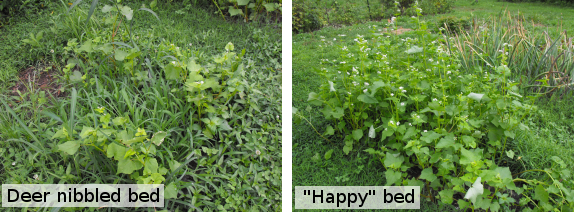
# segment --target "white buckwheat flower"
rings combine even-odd
[[[367,93],[368,89],[364,89],[363,92],[366,93]]]

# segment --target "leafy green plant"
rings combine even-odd
[[[117,173],[127,174],[134,180],[141,184],[162,184],[165,180],[164,176],[168,173],[168,169],[158,164],[156,157],[156,146],[160,146],[168,133],[162,131],[154,133],[152,137],[148,138],[146,131],[141,128],[135,128],[126,117],[117,117],[112,119],[111,113],[106,113],[105,107],[96,108],[95,113],[89,114],[94,117],[99,117],[100,126],[95,128],[83,125],[82,130],[79,134],[73,133],[69,126],[65,125],[52,136],[52,139],[59,139],[58,150],[69,155],[75,155],[78,151],[80,147],[85,146],[100,152],[109,158],[117,161]],[[172,170],[179,168],[179,163],[176,161],[169,161]],[[84,154],[99,155],[88,152]]]
[[[401,36],[393,36],[385,33],[368,41],[364,36],[357,35],[354,46],[340,46],[339,61],[320,63],[333,65],[316,69],[317,73],[324,78],[320,91],[309,93],[308,102],[320,107],[320,111],[329,124],[324,134],[340,137],[335,140],[343,140],[343,153],[349,154],[362,143],[370,148],[362,150],[376,156],[385,169],[386,185],[397,185],[422,186],[423,196],[430,200],[450,204],[456,201],[460,208],[484,209],[497,211],[504,207],[523,206],[529,202],[538,205],[539,209],[547,210],[551,205],[547,205],[549,189],[543,191],[540,186],[553,184],[554,198],[552,206],[564,210],[573,207],[573,191],[553,177],[544,182],[513,177],[509,168],[500,166],[504,158],[515,156],[506,144],[515,137],[515,132],[529,129],[522,121],[537,109],[533,104],[537,96],[521,96],[517,83],[510,80],[511,70],[508,66],[509,58],[504,55],[499,57],[493,68],[483,69],[479,66],[474,73],[466,73],[459,70],[461,66],[451,53],[453,49],[446,45],[448,40],[428,32],[426,23],[420,21],[421,11],[416,3],[412,8],[419,16],[410,18],[418,29]],[[571,172],[559,165],[545,172],[551,175],[568,177]],[[303,115],[293,108],[296,123]],[[457,193],[467,193],[463,199],[455,199]],[[511,195],[523,195],[518,204]],[[523,187],[515,185],[521,182],[526,183]],[[529,201],[536,197],[539,202]],[[539,80],[545,85],[547,80]],[[535,191],[535,195],[530,195],[531,191]]]

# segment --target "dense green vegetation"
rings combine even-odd
[[[166,185],[166,206],[148,211],[212,211],[216,210],[243,211],[281,211],[281,32],[280,24],[225,20],[208,10],[190,8],[181,12],[181,5],[153,1],[124,3],[115,1],[96,4],[85,2],[73,6],[53,3],[38,11],[29,12],[26,16],[15,15],[0,30],[1,85],[0,102],[0,177],[1,183],[55,183],[104,184],[161,183]]]
[[[294,108],[293,143],[293,186],[420,185],[425,198],[421,209],[434,210],[457,209],[512,210],[573,211],[573,63],[571,34],[562,32],[559,25],[545,32],[535,27],[527,28],[511,13],[503,16],[501,11],[491,16],[482,12],[492,10],[486,7],[478,9],[468,26],[441,29],[434,17],[399,17],[394,23],[370,22],[339,28],[328,27],[316,32],[295,35],[293,43],[293,104]],[[483,185],[482,193],[474,193],[471,186],[477,182]],[[456,11],[441,17],[467,13]],[[534,15],[528,10],[520,10],[524,15]],[[552,67],[549,64],[566,64]]]

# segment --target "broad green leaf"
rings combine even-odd
[[[455,141],[453,136],[445,136],[444,138],[440,139],[441,140],[437,143],[436,148],[440,149],[441,148],[454,147]]]
[[[332,149],[331,149],[327,152],[326,152],[324,156],[326,160],[329,160],[330,159],[332,154],[334,150]]]
[[[233,51],[234,50],[234,46],[230,41],[225,47],[226,50],[229,51]]]
[[[545,203],[548,203],[549,199],[549,195],[548,193],[540,183],[535,189],[535,196],[534,194],[533,199],[539,200]]]
[[[123,158],[126,153],[126,147],[122,146],[119,145],[115,143],[112,143],[108,145],[107,150],[107,157],[110,158],[114,157],[115,160],[119,160],[123,159]]]
[[[70,155],[74,155],[77,151],[80,146],[80,142],[76,141],[68,141],[68,142],[58,145],[58,149]]]
[[[229,6],[228,12],[230,13],[230,16],[241,15],[243,15],[243,11],[240,9],[236,9],[232,6]]]
[[[433,170],[432,167],[425,168],[427,169],[422,170],[421,174],[419,178],[422,179],[424,179],[430,182],[432,182],[436,180],[437,178],[435,174],[433,174]]]
[[[144,136],[137,136],[139,137],[135,137],[129,140],[124,140],[123,143],[127,145],[132,145],[130,144],[141,142],[143,141],[148,137]]]
[[[122,15],[126,16],[127,20],[131,20],[133,16],[133,11],[130,7],[126,6],[123,6],[121,10]]]
[[[409,54],[419,53],[423,51],[423,48],[421,47],[415,46],[415,45],[413,46],[405,52]]]
[[[471,93],[467,96],[470,98],[478,102],[480,102],[484,95],[484,94]]]
[[[404,140],[407,140],[416,134],[416,130],[415,132],[416,128],[414,127],[409,127],[405,133],[402,139],[402,140],[406,141]]]
[[[115,59],[119,61],[123,61],[126,57],[128,54],[129,53],[120,49],[116,49],[115,54]]]
[[[136,170],[137,170],[141,169],[143,165],[140,162],[129,159],[125,159],[123,158],[119,160],[118,164],[118,168],[117,172],[119,173],[130,174]]]
[[[167,199],[177,199],[177,197],[178,191],[174,181],[167,186],[165,187],[164,192],[164,198]]]
[[[378,103],[378,100],[372,97],[365,94],[361,94],[356,98],[360,101],[365,103],[372,104]]]
[[[308,100],[307,101],[314,105],[319,106],[322,104],[322,103],[321,99],[320,99],[318,94],[314,92],[310,92],[308,96]]]
[[[247,5],[250,1],[251,0],[237,0],[238,6],[243,6]]]
[[[79,49],[80,52],[85,52],[89,53],[93,52],[93,49],[94,45],[92,44],[92,40],[90,39],[88,39]]]
[[[323,134],[326,135],[332,135],[334,134],[334,130],[332,126],[330,125],[328,125],[325,133]]]
[[[129,158],[131,156],[136,154],[136,151],[133,149],[129,148],[129,150],[128,148],[124,156],[124,159]]]
[[[267,12],[273,12],[276,8],[276,3],[267,3],[262,5],[266,8]]]
[[[454,190],[450,189],[445,189],[439,192],[441,199],[442,202],[449,205],[452,204],[453,200],[453,198]]]
[[[347,142],[345,146],[344,144],[343,150],[346,155],[350,154],[349,153],[353,148],[353,144],[347,144]]]
[[[174,160],[172,160],[169,164],[171,172],[172,171],[177,171],[175,170],[181,166],[181,165],[178,161]]]
[[[331,113],[331,114],[334,118],[338,119],[342,117],[343,117],[344,113],[344,109],[340,107],[336,107],[335,109],[336,110]]]
[[[82,82],[82,76],[83,76],[80,72],[76,70],[77,71],[73,71],[73,73],[69,76],[70,82],[74,83],[81,82]]]
[[[505,136],[510,138],[513,139],[515,138],[515,133],[511,131],[506,131],[508,130],[504,131],[504,134]]]
[[[479,151],[475,151],[473,152],[468,150],[464,148],[461,148],[461,153],[460,164],[465,165],[472,163],[472,162],[481,160],[481,156],[479,153]]]
[[[423,132],[423,136],[420,138],[421,140],[426,142],[427,143],[431,143],[435,140],[441,137],[441,134],[439,134],[433,131],[430,132],[424,133]]]
[[[103,9],[102,7],[102,12],[104,13],[111,12],[114,8],[115,10],[115,8],[109,5],[104,5]]]
[[[164,70],[166,78],[167,79],[172,80],[176,80],[180,79],[180,75],[181,71],[179,70],[182,68],[177,67],[170,63],[166,67],[165,65]]]
[[[83,126],[83,128],[80,134],[80,137],[83,139],[91,135],[95,135],[96,134],[96,130],[95,129],[91,127]]]
[[[145,162],[145,164],[143,174],[146,175],[150,175],[158,172],[158,163],[156,159],[154,158],[148,157]]]
[[[391,186],[395,184],[396,183],[400,182],[401,176],[401,172],[397,171],[397,172],[392,169],[387,169],[386,173],[385,171],[386,182],[385,186]]]
[[[115,127],[116,126],[120,126],[127,122],[126,118],[122,117],[117,117],[112,120],[112,121]]]
[[[384,165],[389,168],[394,168],[396,169],[401,167],[401,165],[404,161],[404,157],[401,155],[395,156],[392,154],[388,152],[386,152],[386,156],[384,161]]]
[[[354,140],[359,141],[363,136],[363,131],[361,129],[357,129],[357,130],[352,131],[352,135]]]
[[[156,144],[158,146],[162,143],[167,135],[167,133],[162,131],[158,131],[160,132],[155,133],[152,137],[151,139],[152,143]]]
[[[514,151],[512,150],[508,150],[510,151],[506,151],[506,154],[509,158],[513,159],[514,157]]]

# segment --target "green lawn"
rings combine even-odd
[[[345,155],[342,150],[344,144],[338,136],[328,137],[333,143],[327,141],[314,132],[306,122],[302,120],[301,124],[293,124],[293,157],[292,162],[293,186],[363,186],[386,185],[383,165],[378,160],[362,150],[368,148],[362,141],[361,147],[355,147],[349,155]],[[522,157],[518,160],[505,161],[514,174],[526,170],[549,167],[552,163],[550,156],[558,156],[567,163],[567,167],[574,168],[573,121],[573,94],[571,90],[563,100],[552,97],[544,97],[535,104],[540,109],[525,120],[525,124],[531,129],[525,133],[518,134],[516,138],[508,143],[510,149],[514,150],[516,156]],[[324,133],[327,123],[319,111],[320,108],[307,103],[309,93],[318,91],[323,79],[314,69],[319,68],[321,59],[340,60],[339,47],[355,45],[353,39],[358,35],[363,35],[368,41],[372,36],[370,27],[374,25],[381,26],[381,22],[367,22],[351,26],[335,27],[326,27],[314,32],[293,35],[293,63],[293,106],[303,113],[320,133]],[[558,35],[559,30],[566,30],[568,36],[573,36],[573,8],[550,6],[539,3],[515,3],[499,2],[494,1],[481,1],[476,5],[471,5],[471,1],[457,1],[453,13],[431,16],[425,16],[424,19],[433,22],[442,16],[472,17],[486,18],[498,14],[506,8],[512,15],[518,11],[528,19],[545,26],[535,26],[532,30],[541,30],[549,28],[550,34]],[[457,209],[444,207],[433,203],[422,201],[421,209],[436,211]],[[529,173],[520,176],[527,179],[533,178],[542,179],[545,175]],[[334,150],[330,159],[326,160],[323,155],[330,150]],[[414,27],[400,20],[398,24],[406,28]],[[325,48],[320,36],[324,36],[329,47]],[[306,107],[311,107],[311,112],[306,112]]]

